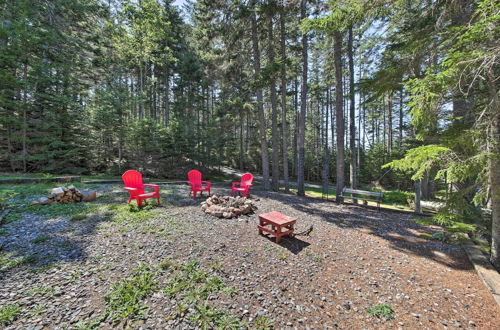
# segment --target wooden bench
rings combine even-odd
[[[342,192],[342,201],[346,198],[352,199],[354,203],[354,201],[360,199],[358,200],[363,200],[363,205],[368,205],[367,201],[372,201],[377,203],[377,207],[380,211],[380,204],[382,200],[383,194],[382,192],[376,192],[359,190],[347,188],[344,188]],[[350,196],[345,196],[346,193],[352,195]],[[368,196],[372,197],[374,198],[368,198],[363,196]],[[362,196],[364,197],[356,197],[357,196]]]

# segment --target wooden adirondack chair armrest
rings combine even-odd
[[[159,190],[159,186],[154,184],[144,184],[144,186],[153,187],[155,192],[158,192]]]
[[[211,182],[207,181],[203,181],[201,182],[207,184],[208,188],[209,187],[211,186]]]
[[[232,182],[232,188],[237,187],[235,186],[242,184],[239,182]]]
[[[139,188],[125,187],[124,188],[125,190],[130,191],[137,191],[138,189]]]

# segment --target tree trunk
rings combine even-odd
[[[299,113],[298,104],[298,81],[296,77],[294,87],[295,94],[294,92],[294,131],[292,144],[293,160],[293,170],[292,172],[296,179],[298,177],[297,172],[298,152],[297,148],[298,144],[298,139],[297,141],[298,130]]]
[[[492,100],[490,112],[491,116],[488,143],[488,147],[489,155],[488,159],[489,177],[489,183],[491,191],[492,219],[492,231],[491,262],[500,272],[500,102],[495,82],[496,77],[492,69],[490,69],[487,78],[490,96]]]
[[[287,89],[286,72],[286,45],[285,16],[284,9],[283,7],[280,13],[280,34],[281,40],[280,44],[281,48],[282,65],[281,70],[281,95],[282,117],[282,146],[283,158],[282,162],[283,170],[283,175],[285,192],[289,192],[289,184],[288,161],[288,137],[286,101],[287,101],[286,93]]]
[[[390,155],[392,152],[393,141],[392,122],[392,101],[393,97],[392,92],[388,95],[387,114],[388,130],[387,151]]]
[[[403,132],[403,89],[401,86],[400,92],[400,96],[399,115],[399,127],[398,146],[400,150],[402,148]]]
[[[308,84],[307,80],[308,72],[308,43],[307,34],[303,32],[302,37],[302,77],[301,100],[301,104],[298,127],[298,137],[297,141],[298,147],[297,181],[298,183],[298,196],[305,196],[304,181],[305,141],[305,123],[307,107],[307,98]],[[306,0],[301,0],[301,19],[305,19],[307,17],[306,10]]]
[[[415,181],[415,213],[421,213],[421,182],[422,181],[419,180]]]
[[[23,111],[23,116],[22,137],[22,142],[23,168],[23,172],[26,173],[27,171],[27,116],[27,92],[26,87],[25,85],[23,92],[23,103],[22,107]],[[28,65],[26,63],[24,66],[23,74],[23,78],[26,83],[27,81],[27,69]]]
[[[258,111],[259,124],[260,128],[261,152],[262,164],[263,186],[265,190],[269,190],[269,160],[268,147],[266,135],[266,127],[263,103],[262,89],[257,86],[256,95],[256,99]],[[253,55],[254,59],[253,63],[254,67],[254,79],[256,80],[260,79],[260,52],[258,42],[257,19],[255,11],[256,11],[255,0],[252,0],[251,4],[252,12],[251,16]]]
[[[354,78],[354,70],[353,47],[353,35],[352,24],[349,28],[348,44],[349,72],[350,77],[349,80],[349,96],[350,100],[349,119],[350,146],[350,184],[351,188],[355,189],[357,185],[356,170],[356,145],[355,141],[356,137],[355,118],[355,101]]]
[[[336,203],[343,203],[341,195],[344,186],[344,119],[343,100],[342,69],[342,59],[341,55],[342,51],[342,36],[340,32],[334,32],[334,56],[335,68],[336,90],[336,129],[337,143],[336,166]]]
[[[279,151],[280,146],[279,139],[277,123],[278,118],[278,114],[276,98],[276,88],[274,76],[275,75],[271,75],[270,80],[270,95],[272,122],[272,191],[279,191]],[[273,65],[275,58],[274,48],[273,33],[273,14],[269,19],[268,28],[269,50],[269,63]]]
[[[169,124],[170,116],[170,99],[169,95],[170,91],[170,78],[169,69],[167,68],[165,72],[165,98],[164,103],[165,101],[164,110],[164,123],[166,127]]]
[[[323,117],[325,118],[324,130],[324,141],[323,160],[322,169],[323,167],[322,178],[322,186],[323,194],[328,196],[329,180],[329,151],[328,142],[329,120],[329,115],[328,90],[329,86],[327,84],[326,109],[326,113]]]

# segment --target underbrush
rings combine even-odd
[[[491,236],[491,230],[487,225],[488,221],[480,216],[471,219],[447,212],[442,211],[431,217],[419,219],[414,219],[415,222],[425,225],[436,225],[442,227],[443,231],[433,235],[425,234],[421,234],[421,237],[429,239],[434,239],[453,244],[462,244],[472,242],[480,246],[483,251],[489,253],[490,249],[490,245],[489,240]]]

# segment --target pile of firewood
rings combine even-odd
[[[243,214],[248,214],[253,212],[258,209],[255,204],[251,200],[244,197],[236,196],[238,197],[224,196],[219,196],[215,195],[206,199],[201,205],[202,210],[206,213],[216,217],[223,218],[227,219],[237,217]]]
[[[61,186],[62,187],[53,188],[47,197],[42,197],[32,203],[32,205],[37,205],[42,204],[44,205],[56,203],[66,203],[86,201],[92,201],[96,199],[96,192],[81,192],[74,186],[72,185],[67,187]]]

